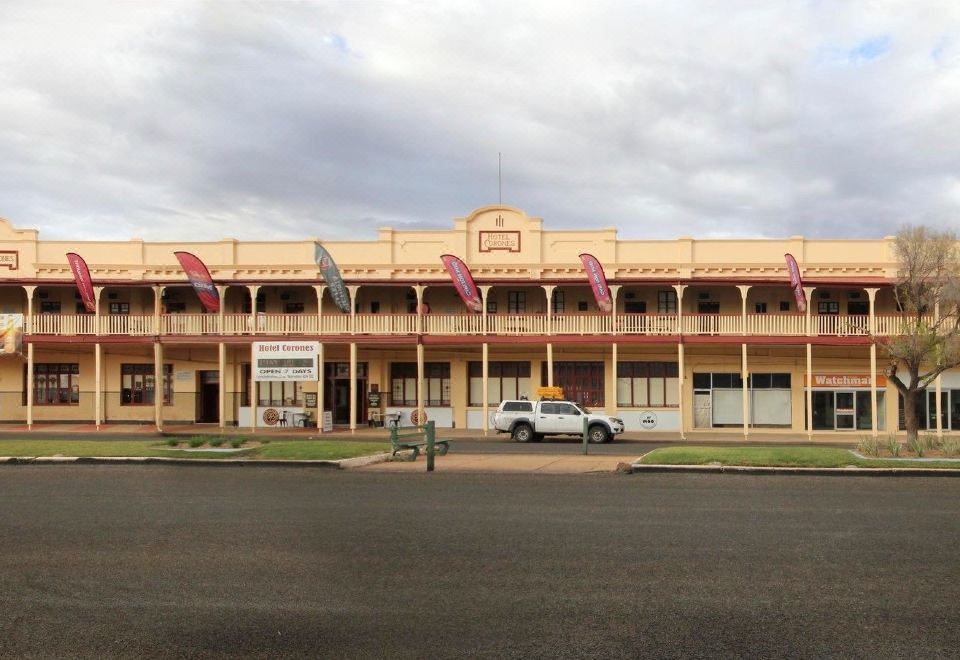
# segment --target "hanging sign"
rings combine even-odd
[[[807,305],[803,288],[800,270],[796,260],[791,254],[787,253],[785,257],[790,279],[791,286],[797,303],[797,310],[803,314],[806,310]]]
[[[602,267],[598,260],[592,255],[584,253],[579,255],[585,269],[599,309],[602,312],[612,312],[612,300]]]
[[[470,311],[478,313],[482,311],[482,303],[478,291],[468,267],[463,261],[454,255],[445,254],[440,256],[444,266],[451,278],[457,291]]]
[[[90,275],[89,269],[84,259],[79,255],[75,253],[67,253],[66,256],[72,272],[83,303],[87,312],[92,313],[96,313],[96,298]]]
[[[219,293],[205,264],[196,256],[188,252],[179,251],[174,253],[188,277],[204,308],[210,313],[219,313],[220,303]]]
[[[346,314],[350,314],[350,295],[344,283],[337,266],[330,254],[322,245],[316,243],[315,248],[315,261],[336,305],[341,312]]]

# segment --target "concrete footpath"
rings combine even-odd
[[[518,473],[565,474],[610,473],[615,472],[620,464],[632,464],[637,458],[637,454],[623,455],[592,455],[520,454],[458,454],[452,452],[444,456],[437,456],[435,460],[435,472],[464,473]],[[392,461],[375,463],[356,467],[351,469],[374,472],[426,472],[426,458],[421,456],[415,461]]]

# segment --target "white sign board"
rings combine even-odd
[[[322,432],[332,432],[333,428],[332,411],[323,411],[322,428]]]
[[[254,378],[257,382],[269,381],[317,381],[319,377],[318,360],[320,342],[298,341],[273,341],[269,342],[253,342]]]

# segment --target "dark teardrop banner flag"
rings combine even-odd
[[[483,306],[478,291],[468,267],[462,260],[455,256],[447,254],[443,254],[441,258],[445,268],[449,274],[459,294],[469,309],[474,312],[482,312]]]
[[[188,252],[179,251],[174,253],[188,277],[191,284],[205,309],[210,313],[218,313],[220,309],[220,298],[209,271],[203,262],[193,254]]]
[[[586,272],[598,306],[599,310],[603,312],[611,312],[613,304],[602,267],[598,260],[594,256],[584,253],[579,255]]]
[[[89,269],[84,259],[79,255],[75,253],[67,253],[66,255],[83,303],[88,313],[96,313],[96,298],[90,275]]]
[[[806,311],[807,305],[803,288],[800,270],[796,260],[791,254],[787,253],[785,256],[787,267],[789,272],[791,287],[795,296],[798,311],[802,313]]]
[[[336,265],[328,251],[319,244],[315,244],[315,260],[322,276],[327,285],[335,304],[342,313],[350,314],[350,296]]]

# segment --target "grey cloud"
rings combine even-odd
[[[639,6],[609,2],[591,10],[581,3],[537,5],[519,3],[437,4],[164,4],[159,9],[27,4],[0,11],[0,201],[0,213],[20,226],[40,228],[44,237],[145,238],[374,238],[377,226],[449,227],[453,218],[497,200],[497,152],[504,152],[503,200],[545,219],[548,228],[618,226],[622,237],[729,236],[881,236],[908,222],[955,223],[960,197],[956,178],[960,58],[957,41],[944,36],[944,26],[960,18],[953,6],[934,3],[907,14],[874,10],[861,22],[865,5],[836,6],[690,2]],[[889,34],[882,57],[826,58],[824,52],[849,52]]]

